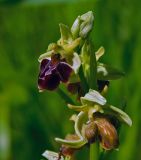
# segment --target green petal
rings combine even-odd
[[[104,107],[104,112],[110,113],[117,117],[119,120],[125,123],[130,126],[132,126],[132,120],[131,119],[125,112],[118,108],[111,105],[106,105],[105,109]]]
[[[59,138],[55,138],[55,142],[56,141],[61,144],[65,145],[71,148],[77,148],[75,149],[80,148],[87,143],[87,141],[83,139],[77,140],[67,140]]]
[[[44,157],[48,159],[49,160],[57,160],[59,158],[59,154],[55,152],[47,150],[41,155]],[[64,160],[63,156],[61,156],[60,160]]]
[[[120,71],[117,69],[111,67],[107,65],[102,63],[98,63],[97,66],[97,79],[102,80],[111,80],[118,79],[124,76],[124,73]]]
[[[96,56],[96,61],[98,61],[100,57],[104,55],[105,50],[104,47],[101,47],[95,52]]]
[[[81,61],[79,55],[78,54],[74,52],[74,54],[72,55],[74,55],[72,60],[73,62],[73,63],[72,67],[75,73],[76,74],[77,74],[81,65]]]
[[[74,110],[77,111],[87,111],[88,110],[88,106],[87,105],[77,106],[69,104],[68,105],[69,108]]]
[[[76,39],[70,43],[68,44],[63,45],[62,47],[63,47],[65,51],[70,52],[71,52],[80,44],[81,40],[81,38],[78,38]]]
[[[81,133],[84,122],[86,122],[87,114],[84,112],[80,112],[75,119],[75,130],[76,136],[77,134],[80,139],[78,140],[67,140],[59,138],[55,138],[55,139],[58,143],[63,144],[71,148],[79,148],[86,144],[87,143],[87,139],[86,141],[85,137],[83,137]]]
[[[86,105],[91,106],[92,106],[96,103],[98,103],[100,105],[105,105],[107,101],[106,100],[100,93],[94,90],[92,90],[90,89],[88,93],[83,97],[81,97],[81,103],[84,105],[88,104]]]
[[[55,51],[49,51],[45,53],[40,55],[38,59],[39,63],[40,62],[44,59],[51,57],[51,54]]]
[[[83,125],[86,121],[87,119],[87,113],[82,111],[78,114],[78,115],[76,119],[74,129],[75,127],[75,133],[81,138],[79,139],[84,139],[84,138],[81,133]]]

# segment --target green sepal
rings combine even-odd
[[[75,124],[74,126],[76,135],[80,138],[77,140],[67,140],[59,138],[55,138],[55,142],[56,141],[61,144],[63,144],[71,148],[80,148],[87,143],[87,140],[83,136],[81,132],[83,127],[84,122],[86,122],[87,114],[84,112],[80,112],[75,119]]]
[[[104,55],[105,50],[103,46],[101,46],[95,53],[96,57],[96,61],[97,61],[101,58],[100,57]]]
[[[88,106],[86,105],[77,106],[69,104],[68,103],[68,108],[71,109],[75,110],[76,111],[84,111],[84,112],[88,110]]]
[[[38,59],[38,60],[40,63],[43,59],[50,58],[52,54],[54,51],[49,51],[45,53],[40,55]]]
[[[90,89],[88,93],[83,97],[81,97],[81,102],[83,105],[94,106],[95,102],[96,103],[100,105],[105,105],[107,101],[106,100],[100,93],[94,90]]]
[[[77,140],[67,140],[59,138],[55,138],[55,141],[59,143],[67,146],[71,148],[74,148],[79,149],[80,148],[87,143],[87,141],[83,139]]]
[[[104,113],[108,113],[115,116],[116,118],[130,126],[132,126],[132,120],[131,119],[125,112],[118,108],[111,105],[106,105],[104,109]]]
[[[125,75],[124,72],[119,71],[119,70],[109,66],[105,64],[101,63],[98,62],[97,65],[97,79],[102,80],[113,80],[121,78]]]
[[[59,24],[61,36],[61,43],[64,44],[71,42],[72,42],[73,39],[72,34],[68,26],[61,23],[62,24]]]
[[[62,45],[63,49],[67,52],[71,52],[72,53],[75,48],[78,47],[81,41],[81,38],[78,38],[74,40],[69,43]]]
[[[78,136],[80,139],[84,139],[84,138],[81,133],[83,126],[84,123],[86,122],[87,116],[86,112],[81,111],[77,116],[75,123],[74,129],[75,127],[75,132]]]

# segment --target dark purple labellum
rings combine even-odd
[[[61,82],[65,83],[68,82],[69,78],[71,74],[72,70],[71,66],[65,62],[63,62],[61,61],[59,56],[56,55],[58,54],[56,54],[51,57],[51,60],[47,59],[43,59],[41,62],[40,69],[40,71],[38,79],[38,88],[41,90],[45,90],[45,89],[49,90],[53,90],[57,88],[60,83]]]

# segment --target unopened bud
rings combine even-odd
[[[64,156],[72,156],[76,150],[76,149],[68,147],[69,146],[63,145],[62,145],[60,149],[60,153]],[[65,139],[68,140],[77,140],[80,138],[75,134],[68,134]]]

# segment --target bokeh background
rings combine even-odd
[[[90,10],[94,11],[95,17],[95,24],[94,29],[91,35],[95,46],[96,51],[101,45],[105,47],[106,51],[105,57],[101,59],[106,63],[110,64],[126,72],[125,78],[112,82],[109,90],[108,99],[110,103],[120,107],[122,103],[127,102],[125,110],[131,117],[133,121],[133,125],[131,128],[123,125],[120,132],[120,150],[110,152],[110,156],[104,156],[109,160],[141,160],[141,28],[141,0],[120,0],[116,1],[110,0],[28,0],[0,0],[0,160],[38,160],[43,159],[41,155],[46,149],[55,150],[57,151],[59,146],[54,142],[54,137],[64,137],[66,133],[73,131],[72,123],[68,120],[72,112],[67,108],[65,103],[57,93],[49,92],[39,93],[37,88],[38,64],[37,60],[40,54],[45,52],[49,43],[54,42],[59,39],[59,29],[58,24],[61,22],[70,26],[78,15],[82,14]],[[78,153],[78,159],[88,160],[88,148]]]

